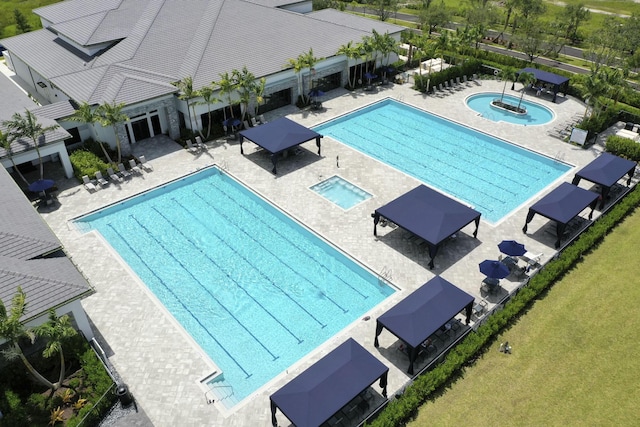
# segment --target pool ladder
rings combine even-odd
[[[392,269],[386,266],[385,265],[382,269],[378,278],[380,283],[382,284],[386,284],[392,281],[393,280],[393,276]]]
[[[223,171],[228,171],[228,161],[225,159],[223,159],[218,165],[220,169],[225,170]]]
[[[563,163],[564,161],[565,155],[564,153],[559,151],[560,152],[557,152],[554,158],[554,162],[557,163]]]

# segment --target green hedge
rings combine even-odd
[[[631,160],[636,161],[636,162],[640,161],[640,144],[631,139],[618,136],[612,135],[607,138],[606,147],[605,146],[606,151],[618,156]]]
[[[421,75],[417,74],[414,75],[415,89],[424,92],[427,90],[427,82],[429,87],[433,87],[452,79],[461,78],[465,75],[469,77],[475,73],[478,73],[482,66],[482,62],[476,59],[468,59],[463,64],[447,68],[439,72]]]
[[[94,153],[87,150],[81,149],[73,152],[69,157],[74,170],[74,174],[78,180],[82,182],[82,176],[86,175],[93,179],[96,172],[101,171],[104,175],[109,165]]]
[[[419,377],[396,399],[390,402],[377,418],[367,425],[378,427],[394,427],[405,424],[427,400],[430,395],[442,387],[455,376],[460,374],[460,369],[475,358],[477,354],[491,344],[497,335],[520,316],[528,306],[566,273],[581,259],[583,255],[592,251],[610,231],[640,204],[640,189],[637,187],[607,213],[599,218],[555,259],[546,264],[518,293],[509,300],[503,309],[491,315],[476,331],[469,334],[448,354],[443,362],[430,371]]]

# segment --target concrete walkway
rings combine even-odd
[[[435,269],[428,270],[429,255],[404,238],[399,230],[381,229],[379,239],[373,236],[371,214],[375,209],[418,185],[415,179],[326,137],[322,141],[322,156],[318,158],[313,141],[302,145],[300,154],[279,161],[277,176],[272,175],[269,157],[253,149],[253,144],[245,144],[246,156],[242,156],[237,142],[223,139],[209,143],[207,152],[192,154],[164,136],[138,143],[133,148],[135,154],[145,154],[155,170],[121,184],[115,184],[91,194],[75,181],[57,177],[59,205],[42,215],[62,242],[71,258],[95,288],[96,293],[82,302],[86,311],[104,339],[102,343],[112,362],[153,424],[157,426],[268,426],[271,422],[269,395],[278,389],[348,337],[353,337],[389,367],[389,396],[401,389],[411,378],[406,374],[407,356],[397,350],[398,342],[388,331],[381,334],[379,348],[374,348],[375,318],[437,274],[479,298],[482,277],[478,270],[479,261],[498,256],[497,244],[504,239],[518,239],[532,252],[543,253],[545,261],[554,255],[554,236],[548,233],[549,221],[538,216],[530,223],[527,235],[522,232],[528,206],[546,192],[541,193],[496,225],[481,222],[477,240],[472,237],[473,226],[463,229],[456,241],[442,249],[435,261]],[[217,402],[210,405],[198,381],[213,371],[214,365],[112,249],[95,233],[82,234],[70,222],[75,217],[131,196],[211,164],[218,165],[375,272],[390,271],[391,282],[400,290],[283,373],[231,410]],[[332,91],[323,99],[324,110],[319,112],[301,111],[289,106],[267,116],[268,121],[284,115],[306,126],[312,126],[383,98],[390,97],[451,119],[553,158],[560,158],[578,168],[593,160],[602,151],[598,144],[586,149],[569,144],[548,135],[555,126],[567,123],[584,112],[584,104],[573,99],[560,97],[557,105],[545,100],[539,101],[555,111],[556,119],[547,125],[526,127],[488,121],[467,108],[463,100],[473,93],[502,90],[503,82],[486,80],[441,98],[421,94],[404,85],[382,87],[375,93]],[[308,190],[310,186],[336,173],[373,194],[371,199],[346,212]],[[515,290],[519,281],[503,280],[505,292]],[[560,180],[571,182],[575,167]],[[278,412],[279,425],[289,425],[288,420]]]

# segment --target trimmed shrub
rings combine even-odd
[[[92,178],[95,177],[95,172],[100,171],[104,174],[109,165],[91,151],[81,149],[73,152],[69,157],[74,170],[74,174],[78,180],[82,182],[82,176],[87,175]]]
[[[606,151],[618,156],[638,162],[640,159],[640,144],[631,139],[614,135],[610,135],[607,139],[605,147]]]

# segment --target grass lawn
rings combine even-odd
[[[586,256],[581,264],[562,279],[513,326],[502,335],[487,352],[483,355],[438,397],[422,406],[416,419],[409,426],[435,426],[472,424],[482,426],[501,424],[506,425],[547,426],[555,425],[626,426],[638,425],[638,415],[640,364],[640,343],[637,332],[640,322],[640,294],[637,247],[640,240],[640,209],[617,227],[593,253]],[[498,348],[501,341],[509,341],[513,351],[510,355],[499,353]]]

